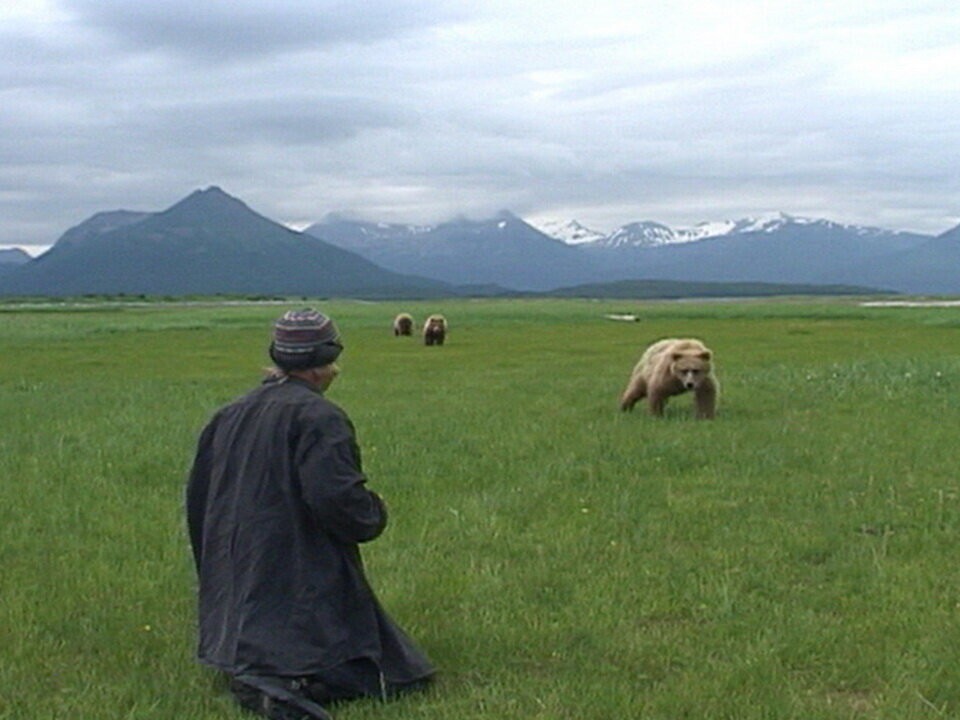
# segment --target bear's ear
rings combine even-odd
[[[711,352],[709,351],[704,351],[699,354],[699,356],[702,360],[706,361],[710,361],[711,359]]]

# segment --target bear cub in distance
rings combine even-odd
[[[429,346],[436,345],[443,345],[448,331],[448,324],[446,319],[443,315],[437,314],[433,314],[428,317],[424,323],[423,328],[423,336],[425,345]]]
[[[634,368],[627,386],[620,399],[620,408],[624,411],[631,410],[640,399],[647,398],[650,414],[659,417],[663,415],[666,402],[669,397],[692,391],[695,397],[695,417],[699,419],[712,419],[715,415],[719,384],[713,372],[712,362],[713,354],[700,340],[671,338],[658,341],[647,348]]]
[[[411,336],[415,326],[413,317],[407,313],[400,313],[395,318],[393,324],[393,331],[395,336]]]

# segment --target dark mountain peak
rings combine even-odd
[[[501,234],[505,233],[509,235],[535,237],[538,239],[548,240],[552,243],[566,244],[528,223],[522,218],[507,210],[501,210],[488,223],[493,225]]]
[[[0,248],[0,264],[9,265],[19,265],[30,261],[30,255],[20,248]]]
[[[195,191],[163,212],[148,215],[145,219],[94,235],[89,242],[72,242],[67,250],[54,250],[20,267],[3,273],[0,294],[55,295],[100,293],[181,294],[248,293],[337,295],[371,297],[445,295],[453,292],[446,285],[423,278],[399,275],[386,270],[357,255],[292,230],[253,211],[247,205],[216,187]],[[105,221],[102,215],[89,225],[93,226]]]
[[[104,211],[98,212],[91,216],[85,223],[89,227],[95,227],[101,229],[110,229],[136,222],[154,213],[123,210],[115,210],[113,211]]]
[[[154,213],[123,210],[98,212],[83,222],[67,230],[55,243],[54,247],[59,249],[78,245],[99,237],[118,229],[132,225],[152,216]]]
[[[215,202],[227,201],[240,202],[238,199],[230,195],[224,191],[218,186],[212,185],[204,189],[197,189],[185,198],[183,201],[187,201],[192,200],[196,201]]]
[[[221,215],[225,214],[248,213],[256,214],[244,203],[231,195],[229,195],[215,185],[212,185],[205,190],[195,190],[182,200],[163,211],[161,215],[169,216],[181,214],[191,216],[197,213],[207,213],[211,212]]]
[[[240,200],[226,193],[218,187],[213,186],[204,190],[195,191],[169,208],[143,221],[141,228],[149,242],[186,244],[211,243],[218,246],[225,244],[247,251],[254,251],[263,247],[268,238],[289,242],[301,234],[256,212]]]

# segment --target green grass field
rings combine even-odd
[[[182,513],[182,490],[198,432],[215,408],[258,383],[272,320],[285,309],[312,304],[335,316],[344,336],[343,374],[328,395],[347,410],[357,426],[370,485],[386,497],[393,521],[383,537],[364,548],[369,575],[385,606],[431,656],[441,673],[432,692],[393,703],[361,702],[335,708],[337,719],[610,718],[769,720],[960,718],[960,476],[960,308],[860,308],[853,299],[722,302],[456,301],[433,303],[296,302],[283,305],[0,308],[0,719],[240,719],[220,679],[194,661],[194,580]],[[617,411],[617,398],[645,344],[666,336],[699,336],[715,351],[722,393],[716,421],[693,422],[690,397],[674,398],[663,420]],[[417,339],[392,337],[389,323],[400,310],[444,313],[452,325],[446,346],[426,349]],[[604,313],[636,313],[637,323],[606,321]]]

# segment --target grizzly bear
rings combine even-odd
[[[448,328],[447,321],[443,315],[433,314],[428,317],[424,323],[423,328],[423,336],[425,345],[429,346],[434,345],[443,345]]]
[[[399,313],[393,321],[393,331],[395,336],[411,336],[414,328],[414,319],[409,313]]]
[[[671,339],[659,340],[645,350],[632,372],[629,382],[620,399],[620,407],[622,411],[632,410],[638,399],[647,398],[651,415],[662,417],[667,398],[693,390],[695,398],[695,417],[699,419],[712,419],[715,415],[719,385],[712,368],[712,352],[698,339]]]

